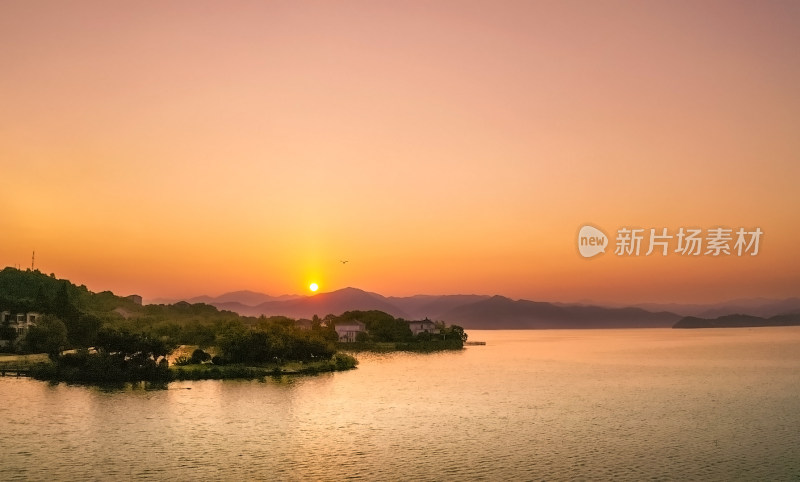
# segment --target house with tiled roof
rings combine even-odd
[[[341,342],[355,342],[358,333],[366,333],[366,326],[364,323],[357,320],[351,320],[353,321],[348,321],[337,323],[334,328]]]

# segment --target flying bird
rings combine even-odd
[[[346,264],[349,260],[340,260],[340,261],[342,264]]]

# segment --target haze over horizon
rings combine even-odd
[[[186,296],[174,298],[167,297],[143,298],[143,304],[184,301],[190,301],[203,298],[208,298],[216,300],[218,298],[228,298],[235,299],[232,294],[244,292],[252,293],[255,295],[264,295],[273,298],[283,298],[288,299],[292,298],[311,297],[341,292],[348,290],[356,290],[389,298],[424,297],[463,296],[506,296],[500,293],[416,293],[409,295],[398,296],[387,294],[379,293],[375,291],[351,286],[346,286],[324,291],[300,293],[286,293],[276,294],[257,292],[250,290],[236,290],[213,294],[201,293],[190,296]],[[570,301],[552,300],[531,300],[536,301],[571,303]],[[235,300],[245,305],[252,306],[259,303],[248,303],[241,301]],[[573,302],[577,304],[586,302],[589,300],[574,300]]]
[[[0,190],[0,217],[7,235],[0,245],[0,265],[30,266],[31,251],[36,250],[36,268],[99,291],[141,295],[147,299],[191,297],[246,289],[270,294],[307,293],[311,282],[328,292],[349,286],[390,296],[425,294],[497,294],[517,299],[631,304],[649,302],[703,303],[748,297],[786,298],[800,295],[800,228],[797,221],[800,171],[800,49],[800,3],[788,2],[460,2],[249,2],[175,1],[153,7],[91,0],[73,3],[10,1],[0,3],[0,41],[4,44],[0,144],[5,189]],[[612,251],[584,260],[575,248],[578,229],[588,222],[612,234],[619,228],[759,228],[764,232],[758,256],[616,256]]]
[[[287,299],[316,296],[340,292],[348,290],[356,290],[378,295],[387,298],[437,297],[456,296],[484,296],[489,297],[498,296],[515,300],[522,300],[561,304],[608,306],[633,306],[654,304],[661,305],[675,304],[680,305],[691,305],[691,303],[669,302],[654,302],[646,300],[634,301],[626,303],[605,302],[586,298],[565,300],[524,298],[508,296],[501,293],[418,293],[400,296],[381,293],[352,286],[347,286],[334,289],[309,293],[265,293],[245,289],[228,291],[214,294],[203,293],[175,298],[160,297],[143,300],[144,304],[183,301],[190,301],[201,298],[209,298],[215,300],[219,298],[234,300],[248,306],[253,306],[259,304],[258,302],[245,302],[232,295],[246,293],[254,296],[266,296],[276,299]],[[741,301],[778,301],[788,299],[799,299],[796,295],[783,298],[752,297],[746,298],[728,298],[708,301],[703,303],[696,303],[700,305],[708,305],[723,304]],[[122,293],[115,293],[119,295],[125,295]]]

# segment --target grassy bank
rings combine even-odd
[[[314,374],[354,369],[359,362],[352,356],[344,353],[336,353],[330,359],[307,363],[299,362],[288,362],[280,364],[268,364],[256,366],[237,364],[216,365],[208,363],[168,367],[164,364],[133,370],[123,370],[113,365],[109,365],[105,359],[89,357],[87,361],[77,365],[65,361],[53,362],[48,359],[39,357],[35,360],[22,360],[12,366],[19,368],[30,368],[32,376],[37,379],[56,382],[85,383],[101,383],[150,382],[166,383],[177,380],[236,379],[256,379],[269,376]],[[26,366],[21,365],[21,361],[28,361]]]
[[[310,362],[289,362],[281,364],[270,364],[258,366],[249,366],[241,364],[215,365],[209,363],[169,367],[174,380],[239,379],[256,379],[269,376],[313,374],[347,370],[355,368],[358,362],[354,357],[343,353],[337,353],[329,360]]]
[[[30,369],[34,366],[40,363],[49,363],[49,357],[43,353],[41,354],[19,355],[0,355],[0,368],[11,369]]]

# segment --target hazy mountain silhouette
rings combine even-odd
[[[192,304],[199,303],[211,304],[220,308],[224,306],[248,308],[263,303],[271,301],[282,301],[300,298],[303,295],[290,295],[286,294],[278,296],[273,296],[263,293],[247,290],[242,290],[225,293],[215,297],[206,295],[197,296],[190,298],[170,299],[172,298],[159,298],[151,300],[147,300],[148,304],[173,304],[181,301],[185,301]],[[234,311],[239,311],[233,308],[222,308]]]
[[[262,315],[268,316],[281,315],[296,318],[311,318],[314,314],[323,317],[327,314],[339,314],[351,310],[380,310],[397,317],[408,318],[408,315],[396,306],[388,302],[386,298],[376,293],[367,292],[359,289],[349,287],[337,291],[312,295],[290,300],[265,302],[250,308],[246,314],[255,316]]]
[[[728,302],[705,305],[695,304],[644,304],[628,307],[612,307],[581,303],[556,303],[515,300],[500,296],[474,295],[420,295],[405,297],[388,297],[354,288],[307,296],[297,295],[272,296],[250,291],[237,291],[214,297],[202,296],[186,300],[193,303],[201,302],[249,316],[268,316],[281,315],[296,318],[310,318],[314,315],[338,314],[352,310],[378,310],[407,319],[431,318],[473,329],[631,328],[636,327],[670,327],[687,315],[708,318],[735,313],[766,318],[782,314],[800,313],[800,297],[777,300],[760,298],[733,300]]]
[[[636,304],[635,306],[650,311],[670,311],[685,316],[691,316],[703,318],[714,318],[731,314],[737,314],[755,316],[765,318],[783,314],[800,313],[800,298],[793,297],[784,299],[753,298],[737,299],[711,304],[680,304],[676,303],[662,304],[652,303]]]
[[[638,308],[607,308],[595,306],[574,305],[570,306],[556,305],[552,303],[523,300],[516,301],[500,296],[494,296],[490,298],[454,308],[441,316],[449,323],[461,325],[465,328],[478,329],[547,329],[570,328],[627,328],[650,327],[670,327],[681,317],[673,313],[665,312],[654,313]]]
[[[241,290],[222,294],[216,297],[205,296],[201,296],[185,300],[190,303],[196,303],[200,302],[208,304],[227,303],[236,303],[248,306],[254,306],[263,303],[273,301],[282,301],[301,298],[301,295],[290,295],[272,296],[262,293],[246,290]]]
[[[722,316],[712,319],[702,318],[690,316],[682,318],[672,328],[729,328],[752,327],[785,326],[796,326],[800,325],[800,314],[794,314],[788,314],[778,315],[767,318],[741,314],[735,314]]]
[[[408,297],[389,297],[385,299],[415,319],[429,318],[430,319],[441,319],[443,314],[459,306],[490,298],[488,295],[416,295]]]
[[[476,329],[586,328],[663,327],[671,327],[681,316],[670,313],[653,313],[637,308],[607,308],[595,306],[571,305],[556,305],[551,303],[522,300],[516,301],[501,296],[469,295],[420,295],[408,297],[386,297],[354,288],[347,288],[336,291],[282,301],[269,301],[251,307],[237,302],[213,303],[216,307],[252,316],[268,316],[281,315],[296,318],[309,318],[316,314],[321,317],[329,313],[338,314],[350,310],[381,310],[394,316],[409,319],[428,318],[461,325],[465,328]]]

